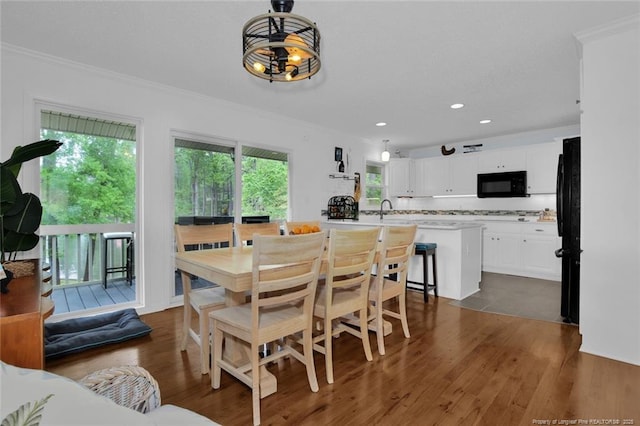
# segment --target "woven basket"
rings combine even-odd
[[[34,275],[35,271],[35,264],[31,261],[10,261],[2,263],[2,267],[6,270],[10,270],[13,274],[13,278],[19,278],[21,277]]]
[[[120,367],[113,367],[93,372],[79,380],[80,383],[100,395],[107,397],[120,405],[142,413],[146,413],[160,406],[161,402],[160,390],[157,382],[149,372],[143,368],[138,366],[122,366]]]

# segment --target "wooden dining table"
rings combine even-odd
[[[252,290],[252,273],[253,253],[252,246],[238,246],[236,247],[220,248],[179,252],[175,253],[175,264],[176,268],[189,274],[194,275],[217,284],[225,289],[225,302],[227,306],[234,306],[247,303],[247,294]],[[239,365],[249,361],[249,346],[244,342],[229,339],[225,341],[224,358]],[[269,372],[262,365],[261,370],[261,399],[277,391],[277,381],[274,375]],[[391,332],[391,323],[385,321],[385,335]],[[326,257],[322,261],[321,272],[326,269]],[[372,324],[370,330],[375,330]]]

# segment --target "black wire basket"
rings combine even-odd
[[[335,196],[330,198],[328,204],[327,213],[328,219],[343,219],[358,220],[358,204],[352,196]]]

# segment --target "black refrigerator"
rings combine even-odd
[[[566,323],[579,323],[580,262],[581,249],[580,243],[580,137],[563,139],[563,153],[559,155],[556,194],[556,201],[558,234],[562,239],[562,247],[555,251],[555,255],[562,259],[561,306],[561,315]]]

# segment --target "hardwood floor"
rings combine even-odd
[[[261,400],[262,424],[285,425],[333,424],[338,425],[471,425],[476,424],[531,425],[537,420],[575,420],[619,420],[630,419],[640,425],[640,367],[578,352],[581,338],[578,327],[474,311],[453,306],[444,298],[423,305],[421,293],[409,291],[408,310],[411,339],[404,339],[399,322],[393,321],[394,333],[386,338],[386,356],[378,356],[375,339],[371,339],[374,360],[366,363],[359,339],[347,334],[341,335],[334,343],[335,384],[327,385],[322,355],[315,353],[315,363],[320,389],[317,394],[310,391],[303,366],[295,360],[281,360],[268,368],[278,377],[278,392]],[[201,375],[198,363],[198,349],[191,339],[186,353],[179,350],[179,343],[182,308],[175,308],[163,312],[146,315],[141,318],[154,329],[150,336],[120,344],[109,346],[47,362],[46,370],[76,379],[92,371],[114,365],[138,364],[149,370],[159,382],[163,402],[191,409],[224,425],[249,425],[252,420],[250,389],[223,371],[221,389],[211,390],[209,375]]]

